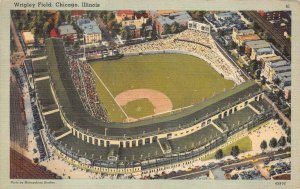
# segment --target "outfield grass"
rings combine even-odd
[[[127,90],[144,88],[157,90],[169,97],[173,104],[173,109],[184,107],[196,103],[201,102],[203,98],[208,98],[218,93],[223,92],[224,88],[228,89],[233,87],[234,83],[231,81],[225,79],[219,74],[208,64],[203,60],[192,56],[179,54],[161,54],[157,55],[146,55],[126,57],[117,60],[94,62],[90,64],[108,88],[114,97]],[[120,121],[124,115],[115,115],[123,112],[116,110],[112,111],[110,110],[118,108],[113,101],[107,98],[111,98],[97,78],[95,77],[98,92],[102,102],[106,108],[109,114],[109,118],[113,121]],[[100,94],[104,92],[106,94]]]
[[[129,102],[124,106],[123,107],[124,110],[129,117],[140,118],[147,116],[152,115],[156,112],[154,112],[154,107],[151,102],[147,99],[140,99],[138,100],[137,100]]]
[[[232,147],[234,146],[238,146],[240,150],[240,153],[245,153],[243,152],[251,151],[252,149],[252,142],[248,135],[245,137],[240,139],[233,143],[228,145],[223,148],[222,149],[224,157],[230,155]],[[215,153],[213,153],[202,159],[202,161],[209,160],[215,158]]]

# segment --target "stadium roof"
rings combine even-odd
[[[187,125],[190,127],[192,120],[199,122],[215,114],[228,106],[233,106],[243,99],[247,99],[251,96],[260,92],[261,90],[259,86],[253,81],[246,82],[232,89],[217,95],[187,109],[153,119],[143,120],[130,123],[106,123],[94,118],[85,111],[79,97],[73,84],[68,66],[67,61],[62,42],[60,39],[46,39],[47,46],[48,58],[50,70],[51,80],[54,84],[54,89],[62,110],[67,120],[76,125],[75,127],[91,134],[104,135],[106,129],[107,138],[112,137],[123,138],[125,134],[127,138],[141,136],[147,136],[157,134],[158,129],[160,133],[165,132],[169,132],[172,130],[177,130]]]
[[[33,72],[32,61],[31,59],[25,59],[24,62],[27,74],[33,74],[34,70]]]
[[[46,59],[33,60],[32,62],[33,70],[34,74],[40,75],[42,73],[48,74],[47,59],[45,58]]]
[[[53,97],[51,93],[50,82],[49,84],[49,79],[45,79],[45,80],[36,81],[35,83],[35,87],[38,99],[40,102],[41,107],[42,105],[42,111],[45,112],[52,110],[57,108],[57,106]]]

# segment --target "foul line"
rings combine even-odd
[[[89,65],[91,69],[94,73],[98,79],[108,92],[115,102],[119,107],[126,117],[129,118],[125,111],[123,109],[118,103],[115,99],[111,92],[110,91],[101,79],[97,74],[93,68]]]

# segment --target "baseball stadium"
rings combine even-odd
[[[246,133],[251,129],[272,118],[274,114],[270,106],[264,98],[264,91],[253,81],[245,81],[234,68],[219,51],[210,36],[197,31],[187,30],[171,37],[150,42],[121,47],[117,49],[106,49],[101,52],[112,54],[117,51],[117,58],[105,59],[92,58],[98,53],[95,49],[88,49],[78,52],[70,52],[65,50],[63,40],[56,38],[50,38],[46,40],[46,46],[47,58],[37,64],[33,63],[33,78],[39,110],[45,129],[56,154],[67,162],[90,171],[111,174],[145,174],[164,171],[175,166],[187,165],[204,158],[232,139]]]

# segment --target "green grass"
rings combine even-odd
[[[211,67],[211,66],[201,59],[192,56],[179,54],[162,54],[158,55],[148,55],[125,57],[117,60],[94,62],[90,64],[114,96],[117,96],[118,94],[127,90],[134,89],[145,88],[157,90],[169,97],[173,104],[173,108],[175,109],[187,106],[196,103],[201,102],[203,98],[210,98],[214,93],[217,94],[223,92],[224,88],[229,89],[233,87],[234,83],[230,80],[226,80]],[[102,102],[110,114],[109,118],[113,121],[119,121],[122,116],[113,114],[122,113],[119,111],[110,112],[113,106],[112,100],[102,99]],[[107,95],[100,94],[105,90],[97,78],[95,78],[98,92],[101,98],[106,98]]]
[[[141,118],[147,116],[152,115],[155,113],[154,110],[155,107],[152,104],[148,99],[140,99],[138,100],[137,100],[129,102],[124,106],[123,107],[124,111],[126,112],[129,117],[137,118]]]
[[[126,117],[114,100],[110,95],[108,92],[94,74],[93,72],[92,72],[94,76],[96,85],[96,89],[97,91],[101,102],[104,106],[107,111],[107,115],[110,120],[114,122],[122,122]]]
[[[252,142],[248,135],[245,137],[240,139],[235,142],[228,145],[223,148],[222,148],[224,156],[224,157],[230,155],[232,147],[234,146],[238,146],[240,150],[240,153],[245,153],[243,152],[251,151],[252,149]],[[202,161],[209,160],[215,158],[215,153],[213,153],[202,159]]]

